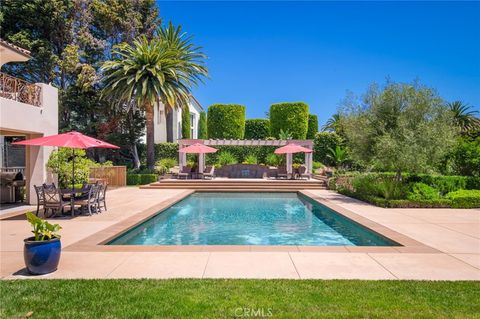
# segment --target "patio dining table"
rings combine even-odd
[[[84,187],[86,188],[73,189],[69,188],[65,189],[60,189],[60,194],[61,192],[62,197],[70,198],[71,210],[71,215],[73,218],[74,214],[74,205],[75,197],[78,197],[88,193],[89,189],[88,187]]]

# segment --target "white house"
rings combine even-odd
[[[155,122],[154,131],[154,143],[175,142],[180,139],[182,139],[182,112],[181,107],[173,111],[173,137],[171,141],[167,140],[167,120],[166,116],[165,107],[161,101],[154,109],[154,118]],[[198,139],[198,133],[200,113],[203,112],[203,109],[199,102],[191,95],[189,106],[191,128],[190,126],[191,136],[190,138],[194,139]]]
[[[48,180],[46,165],[53,147],[27,146],[12,146],[11,141],[17,139],[27,139],[58,134],[58,93],[56,88],[44,83],[30,83],[0,72],[0,144],[1,148],[0,163],[0,171],[19,171],[23,173],[26,184],[26,198],[29,203],[36,203],[36,197],[33,185],[40,185]],[[0,39],[0,66],[12,62],[24,62],[30,59],[30,52]],[[2,186],[2,199],[11,199],[10,191]]]

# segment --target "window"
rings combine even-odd
[[[196,124],[195,119],[195,114],[190,114],[191,133],[191,138],[194,139],[198,137],[196,136],[195,135],[195,128]]]
[[[178,139],[182,139],[182,126],[181,122],[178,122],[178,126],[177,137]]]
[[[158,109],[157,116],[157,124],[161,124],[162,120],[163,112],[162,110]]]

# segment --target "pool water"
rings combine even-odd
[[[398,244],[356,223],[325,206],[315,202],[307,197],[296,193],[194,193],[108,243],[112,245],[293,245],[316,246],[397,246]]]

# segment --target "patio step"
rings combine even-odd
[[[167,181],[166,180],[146,185],[140,187],[143,189],[191,189],[201,191],[280,191],[284,192],[291,191],[296,191],[306,189],[325,189],[325,182],[316,180],[304,181],[274,180],[268,181],[242,181],[208,180],[189,180],[183,181],[177,180]]]

